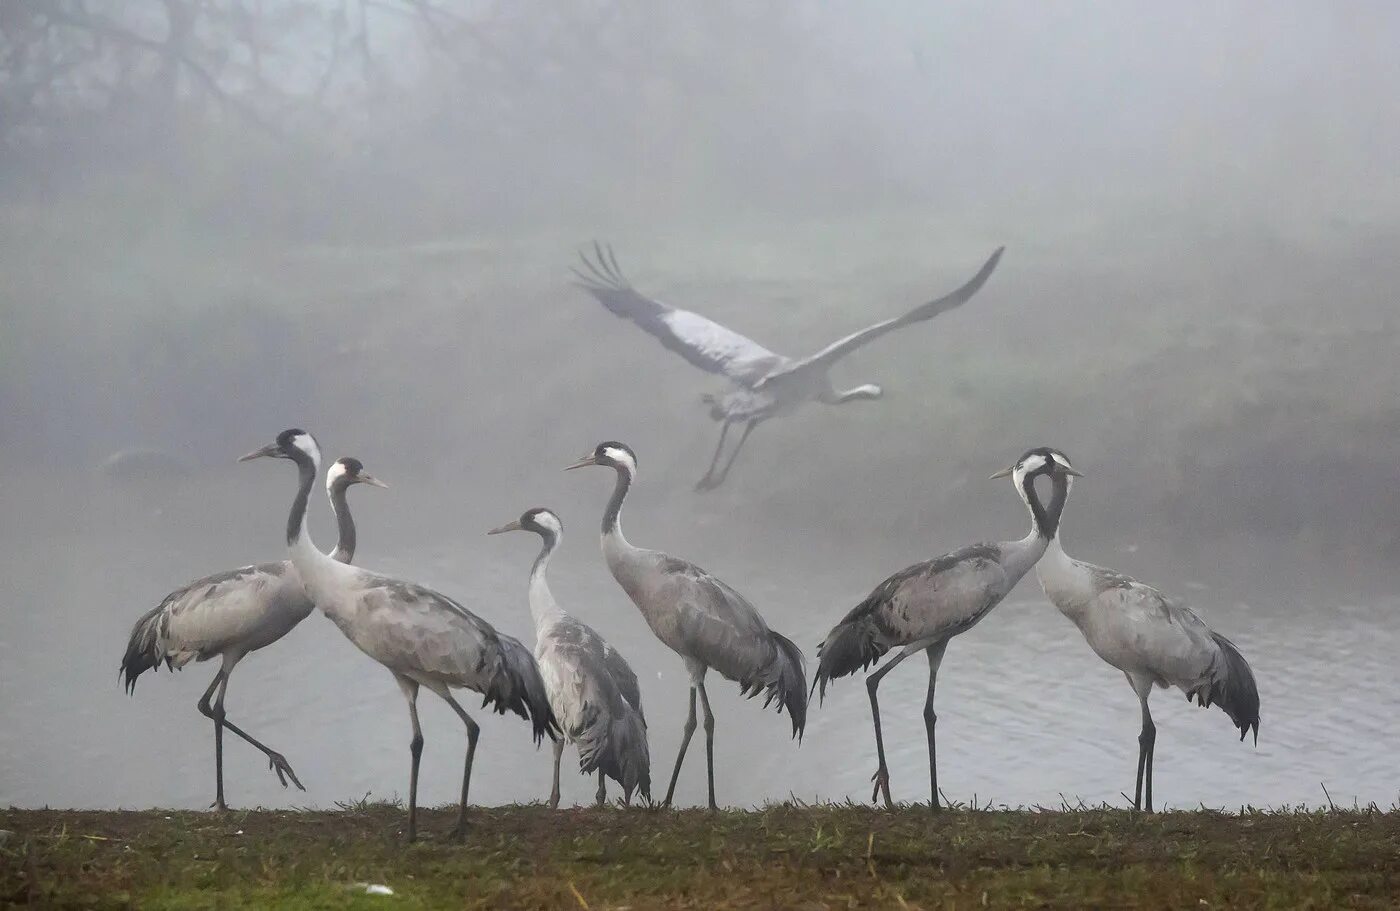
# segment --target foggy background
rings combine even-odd
[[[1184,596],[1254,664],[1263,702],[1260,746],[1238,745],[1225,716],[1158,693],[1158,801],[1174,806],[1306,803],[1396,800],[1397,485],[1400,193],[1400,10],[1389,4],[887,3],[854,6],[727,2],[684,7],[618,0],[552,6],[439,0],[48,0],[0,7],[0,805],[204,807],[213,799],[211,724],[194,709],[217,664],[144,676],[129,700],[115,680],[131,624],[172,589],[204,574],[283,555],[281,531],[295,480],[286,465],[232,463],[291,425],[312,430],[328,456],[355,455],[392,490],[354,489],[360,564],[439,587],[505,631],[534,642],[524,589],[536,539],[483,533],[537,504],[559,511],[567,531],[550,580],[561,603],[623,650],[642,678],[655,779],[665,784],[683,720],[685,673],[606,573],[595,536],[612,475],[559,470],[605,438],[631,443],[642,467],[623,519],[631,541],[692,559],[734,585],[808,654],[841,615],[891,572],[975,540],[1021,537],[1028,519],[1010,488],[983,479],[1034,444],[1062,447],[1084,473],[1065,514],[1066,550]],[[1026,804],[1114,801],[1131,786],[1139,714],[1131,692],[1029,580],[949,650],[939,688],[941,782],[951,798]],[[258,754],[231,738],[225,778],[231,805],[314,805],[407,792],[409,720],[393,680],[316,613],[284,640],[245,659],[229,684],[228,717],[286,755],[310,790],[283,793]],[[722,387],[570,285],[569,265],[595,237],[609,243],[639,291],[705,314],[792,356],[957,287],[1002,243],[1002,265],[966,307],[873,343],[835,369],[837,383],[880,382],[882,401],[809,409],[759,427],[721,490],[693,493],[718,434],[699,397]],[[864,687],[838,680],[797,748],[783,720],[715,681],[718,797],[735,806],[788,797],[865,800],[875,761]],[[486,715],[464,700],[483,726],[472,797],[489,804],[545,797],[551,761],[519,720]],[[882,688],[895,798],[927,800],[922,667],[893,672]],[[422,802],[455,800],[465,739],[455,715],[425,695]],[[703,752],[691,751],[679,797],[703,801]],[[138,448],[166,454],[154,471],[111,455]],[[565,800],[588,801],[593,786],[565,768]],[[323,548],[334,534],[318,495],[312,521]]]

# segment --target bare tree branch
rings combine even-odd
[[[177,62],[223,105],[268,135],[279,140],[285,138],[282,130],[265,119],[255,108],[224,90],[216,77],[190,55],[184,47],[146,37],[97,15],[75,16],[55,7],[44,8],[43,14],[52,22],[95,33],[130,46],[141,48],[155,54],[166,56]]]

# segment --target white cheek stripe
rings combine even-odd
[[[311,457],[314,461],[319,462],[321,457],[319,448],[313,437],[308,434],[302,433],[293,438],[293,444],[298,448]]]
[[[610,447],[604,450],[604,454],[609,458],[613,460],[627,465],[634,473],[636,469],[636,464],[634,460],[628,452],[617,448]]]

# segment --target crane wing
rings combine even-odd
[[[1193,688],[1210,675],[1212,668],[1220,662],[1219,649],[1208,626],[1190,607],[1150,586],[1114,571],[1099,568],[1095,581],[1099,591],[1096,596],[1106,615],[1121,617],[1120,640],[1109,644],[1111,648],[1133,655],[1158,679],[1186,690]]]
[[[603,646],[603,661],[623,697],[636,711],[645,724],[638,678],[621,654],[614,648],[605,642]]]
[[[780,377],[809,368],[828,366],[858,348],[889,332],[920,321],[925,321],[961,305],[977,293],[995,269],[1005,248],[998,247],[974,277],[952,293],[921,305],[901,316],[882,321],[842,338],[809,357],[792,361],[776,369],[757,385],[761,386]]]
[[[615,315],[633,322],[692,365],[708,372],[725,376],[741,386],[753,386],[765,376],[787,362],[786,358],[767,349],[747,337],[694,312],[673,307],[639,294],[622,275],[610,248],[606,250],[595,243],[595,261],[579,253],[587,273],[574,269],[579,284]]]
[[[163,616],[160,628],[160,638],[168,652],[195,655],[202,660],[220,652],[228,645],[257,635],[259,629],[269,622],[268,598],[284,596],[306,601],[299,589],[283,591],[283,582],[289,573],[295,577],[295,569],[284,561],[247,566],[201,578],[168,595],[159,608]]]
[[[853,609],[848,619],[864,611],[870,612],[880,631],[900,645],[926,638],[959,634],[977,623],[1010,589],[1009,580],[1000,560],[1000,553],[996,545],[979,544],[966,547],[941,557],[913,565],[891,576],[874,589],[864,602]]]
[[[468,685],[475,689],[488,686],[500,660],[500,636],[490,624],[447,596],[421,585],[362,571],[363,587],[358,595],[362,628],[350,637],[372,657],[394,670],[419,672]]]
[[[676,622],[676,634],[684,654],[695,657],[731,681],[746,682],[773,660],[775,652],[771,631],[759,613],[746,598],[727,584],[696,565],[674,557],[664,556],[660,568],[665,574],[662,592],[666,601],[674,607]]]

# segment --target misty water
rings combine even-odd
[[[1065,514],[1066,550],[1184,597],[1251,662],[1263,701],[1259,744],[1241,743],[1225,715],[1156,691],[1155,801],[1173,807],[1301,804],[1395,802],[1400,694],[1400,491],[1393,458],[1400,427],[1400,195],[1394,156],[1400,144],[1400,6],[1223,5],[956,3],[663,5],[605,0],[571,4],[135,0],[121,5],[7,5],[0,44],[0,806],[205,807],[214,799],[212,724],[195,709],[217,663],[143,675],[129,699],[116,676],[132,623],[173,589],[203,575],[280,557],[294,480],[287,464],[233,462],[292,425],[315,432],[328,458],[353,454],[392,489],[353,488],[360,564],[436,587],[531,644],[525,588],[536,539],[484,534],[534,505],[554,508],[566,525],[550,581],[561,603],[623,650],[642,680],[657,791],[663,790],[682,727],[687,676],[606,572],[596,539],[610,473],[560,469],[608,438],[632,444],[642,465],[623,518],[630,541],[690,559],[734,585],[807,654],[840,617],[892,572],[974,541],[1020,538],[1028,520],[1009,483],[984,480],[1032,445],[1061,447],[1084,473]],[[1032,573],[983,623],[950,644],[938,685],[940,783],[949,799],[1010,805],[1117,804],[1132,790],[1140,712],[1132,692],[1043,597]],[[394,680],[315,613],[283,640],[244,659],[228,686],[228,717],[287,756],[309,790],[285,792],[250,746],[226,738],[227,799],[234,806],[318,806],[407,793],[410,721]],[[638,288],[797,357],[959,286],[1002,244],[1007,252],[982,292],[960,309],[880,339],[833,370],[838,387],[881,383],[881,401],[808,408],[761,425],[719,491],[693,492],[718,435],[699,397],[722,386],[572,286],[569,268],[599,238]],[[797,745],[781,717],[713,677],[718,799],[736,807],[789,798],[867,801],[876,759],[863,678],[837,680]],[[471,797],[485,805],[545,798],[552,764],[519,719],[493,716],[465,700],[483,727]],[[915,657],[887,676],[880,690],[895,799],[927,801],[923,660]],[[456,800],[466,737],[454,713],[425,692],[422,802]],[[131,447],[167,453],[167,467],[137,481],[101,470],[108,455]],[[679,798],[704,800],[704,746],[693,743]],[[333,530],[319,489],[311,524],[327,550]],[[564,799],[587,803],[594,783],[566,773]]]
[[[275,558],[293,477],[286,463],[230,466],[178,484],[163,497],[89,477],[61,485],[5,483],[0,507],[31,532],[5,538],[6,611],[0,618],[1,804],[85,807],[205,807],[212,798],[212,726],[194,708],[216,664],[143,676],[130,700],[117,684],[116,669],[132,620],[179,579],[231,565],[229,556]],[[1162,567],[1100,534],[1076,535],[1072,500],[1066,530],[1070,552],[1132,570],[1188,597],[1215,627],[1232,635],[1255,667],[1263,702],[1260,744],[1239,743],[1224,713],[1188,705],[1175,691],[1156,693],[1158,801],[1170,807],[1323,803],[1322,782],[1336,801],[1393,801],[1393,760],[1400,738],[1390,718],[1397,690],[1395,600],[1292,595],[1262,587],[1238,564]],[[1011,804],[1124,803],[1136,760],[1137,704],[1124,679],[1101,662],[1028,579],[980,625],[951,644],[938,691],[941,777],[949,798]],[[367,464],[393,488],[352,490],[362,564],[436,585],[527,643],[532,641],[524,582],[538,539],[524,534],[490,538],[481,533],[537,501],[558,508],[566,521],[566,540],[550,571],[560,602],[598,627],[633,662],[642,682],[655,776],[663,781],[679,739],[687,683],[680,661],[659,644],[607,573],[598,550],[596,523],[612,473],[556,471],[575,454],[561,445],[545,448],[521,493],[475,487],[473,497],[457,494],[451,477],[395,476],[390,464]],[[324,806],[365,796],[383,798],[406,793],[409,726],[402,696],[388,673],[361,654],[327,620],[315,613],[284,640],[245,659],[228,688],[228,716],[287,756],[309,790],[283,792],[257,753],[231,738],[225,752],[229,799],[237,805]],[[885,575],[970,532],[930,518],[926,535],[811,548],[782,543],[812,529],[731,520],[723,499],[692,495],[686,479],[649,478],[644,472],[624,518],[631,539],[687,555],[731,581],[809,654],[825,630]],[[787,720],[737,697],[734,685],[712,678],[721,802],[742,807],[785,798],[867,800],[875,760],[868,705],[860,677],[840,680],[811,715],[802,745],[789,741]],[[483,728],[473,795],[481,803],[539,800],[548,794],[550,751],[533,749],[524,722],[477,711]],[[926,664],[911,659],[887,677],[881,691],[895,798],[926,800],[927,769],[921,713]],[[433,696],[420,699],[427,742],[422,790],[429,804],[455,799],[465,740],[459,721]],[[1019,535],[1023,525],[1009,484],[988,482],[979,494],[996,504],[981,532]],[[704,800],[703,751],[691,751],[678,795],[687,803]],[[588,802],[594,785],[577,774],[564,775],[565,801]],[[324,503],[317,501],[319,542],[331,543]],[[1090,500],[1090,479],[1075,494]]]

